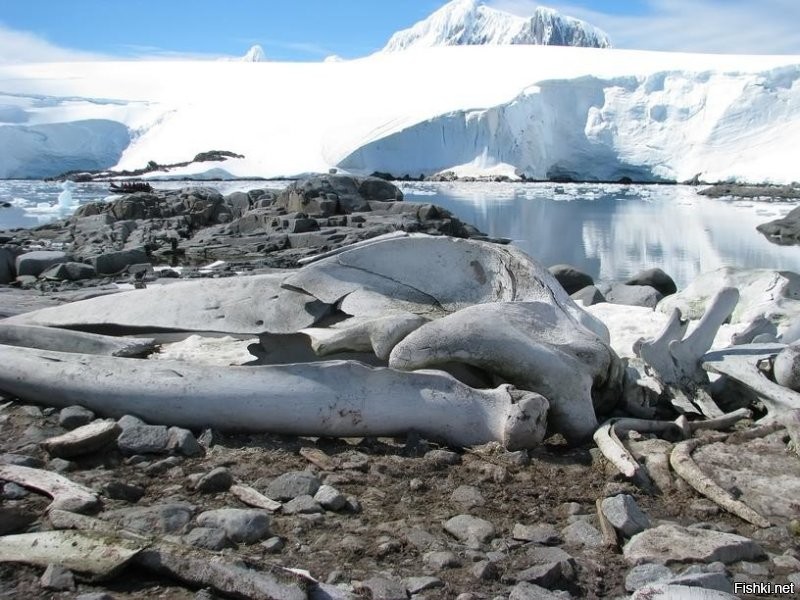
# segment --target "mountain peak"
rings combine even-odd
[[[244,56],[240,58],[240,62],[266,62],[267,60],[266,54],[263,49],[259,44],[252,45]]]
[[[604,32],[581,20],[563,15],[553,9],[541,6],[537,7],[533,15],[529,17],[521,17],[488,6],[480,0],[453,0],[410,28],[395,33],[384,48],[384,52],[400,51],[414,47],[424,47],[458,45],[510,45],[515,44],[577,46],[607,48],[612,45]]]

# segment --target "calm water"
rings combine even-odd
[[[449,183],[403,183],[402,188],[408,201],[437,203],[492,236],[512,238],[515,244],[545,264],[570,263],[601,280],[621,280],[642,269],[658,266],[673,276],[680,286],[686,285],[699,273],[725,266],[759,267],[800,271],[800,247],[782,247],[771,244],[754,229],[757,225],[788,213],[798,203],[738,201],[711,199],[697,195],[694,188],[679,186],[627,186],[584,184]],[[0,201],[13,205],[0,210],[0,228],[30,227],[70,213],[78,203],[99,200],[107,196],[105,184],[78,184],[71,191],[72,203],[59,202],[60,184],[28,181],[0,181]],[[288,182],[237,182],[209,182],[223,193],[258,187],[281,187]],[[156,187],[173,189],[186,186],[187,182],[157,182]]]

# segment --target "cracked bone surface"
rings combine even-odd
[[[0,346],[0,390],[26,400],[58,407],[80,404],[104,416],[136,415],[153,424],[177,425],[191,428],[212,427],[221,430],[267,432],[299,435],[351,437],[369,435],[401,435],[414,431],[426,437],[462,447],[496,441],[509,448],[519,449],[537,446],[545,434],[548,403],[542,396],[503,385],[493,390],[475,390],[445,373],[431,371],[410,373],[384,368],[373,368],[354,361],[337,361],[262,367],[210,367],[175,361],[150,361],[55,352]]]
[[[622,366],[614,351],[594,334],[586,329],[568,312],[555,305],[542,302],[502,302],[472,306],[426,324],[410,334],[393,349],[389,363],[391,367],[406,370],[433,368],[444,364],[465,363],[499,376],[519,388],[534,391],[546,397],[550,404],[550,429],[574,441],[591,436],[598,425],[593,400],[593,394],[602,405],[609,396],[616,401],[621,390]]]

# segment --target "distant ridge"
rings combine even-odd
[[[598,48],[611,48],[611,43],[606,33],[584,21],[563,15],[552,9],[539,6],[531,17],[521,17],[489,7],[479,0],[453,0],[410,28],[394,33],[382,52],[395,52],[417,47],[451,46],[458,45],[535,45],[574,46]]]
[[[266,62],[267,60],[266,54],[261,46],[257,44],[255,44],[248,50],[246,54],[239,59],[242,62]]]

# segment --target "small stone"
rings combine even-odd
[[[457,465],[461,463],[462,459],[460,455],[451,451],[440,449],[436,449],[430,451],[425,454],[424,459],[433,465],[440,468]]]
[[[16,500],[24,498],[30,494],[26,489],[13,482],[9,482],[4,484],[2,488],[2,498],[10,500]]]
[[[215,443],[215,435],[213,429],[207,428],[201,432],[200,436],[198,436],[197,441],[202,448],[206,450],[210,449]]]
[[[453,552],[447,551],[436,551],[427,553],[423,556],[423,560],[427,566],[437,571],[439,571],[450,568],[458,568],[461,566],[461,562]]]
[[[220,528],[198,527],[193,529],[183,537],[184,542],[195,547],[213,551],[218,551],[224,549],[228,544],[228,539],[225,530]]]
[[[34,513],[30,513],[20,509],[0,506],[0,536],[17,533],[24,532],[31,524],[37,520],[38,516]]]
[[[194,595],[192,600],[217,600],[218,596],[214,594],[210,588],[205,588],[197,591]]]
[[[409,481],[409,488],[411,492],[424,491],[428,489],[427,484],[422,480],[418,478],[414,478]]]
[[[397,581],[378,577],[374,577],[361,583],[355,591],[358,592],[370,591],[372,600],[407,600],[408,596],[408,592],[404,583]]]
[[[117,443],[120,450],[123,454],[133,455],[134,454],[163,454],[168,451],[167,446],[169,441],[169,437],[167,427],[163,426],[147,425],[132,425],[124,429],[117,439]]]
[[[62,458],[70,458],[98,451],[114,441],[120,433],[120,428],[114,420],[97,420],[88,424],[77,427],[65,434],[50,438],[41,443],[44,448],[50,455]]]
[[[571,545],[592,548],[601,547],[604,543],[604,539],[602,533],[589,523],[583,520],[578,520],[564,528],[561,533],[565,542]]]
[[[461,485],[453,491],[450,498],[452,502],[459,505],[466,510],[473,508],[484,506],[486,502],[485,499],[479,489],[473,486],[465,485]]]
[[[125,483],[118,481],[111,481],[102,486],[102,492],[106,497],[117,500],[121,500],[133,503],[137,502],[145,495],[145,489],[140,486]]]
[[[265,552],[272,554],[276,554],[281,552],[285,546],[284,540],[281,537],[275,536],[261,542],[261,546],[263,547]],[[334,582],[329,582],[330,583],[336,583]]]
[[[564,600],[564,593],[553,592],[534,584],[526,582],[521,582],[513,587],[509,596],[509,600]],[[572,597],[567,594],[566,598]]]
[[[74,577],[72,572],[57,564],[50,564],[45,570],[40,580],[41,585],[46,589],[57,591],[75,590],[76,588]]]
[[[131,427],[138,426],[146,425],[144,421],[135,416],[131,415],[124,415],[116,422],[123,431]]]
[[[780,555],[773,557],[772,561],[775,568],[782,571],[800,571],[800,560],[799,560],[792,556],[786,555]]]
[[[672,570],[663,565],[651,563],[646,563],[633,567],[627,574],[625,580],[625,589],[630,592],[634,592],[643,586],[668,580],[674,576]]]
[[[580,514],[582,512],[582,508],[580,504],[575,502],[568,502],[560,505],[560,512],[566,517]]]
[[[737,596],[724,592],[706,589],[701,592],[696,588],[680,585],[674,585],[662,583],[657,583],[644,586],[637,591],[630,600],[652,600],[659,598],[681,600],[738,600]]]
[[[794,584],[796,588],[800,588],[800,572],[798,572],[787,576],[787,581],[792,584]]]
[[[529,526],[518,523],[514,527],[512,535],[513,539],[544,545],[554,545],[561,542],[561,536],[554,526],[547,524],[538,524]]]
[[[91,411],[82,406],[74,405],[62,409],[59,414],[59,425],[65,429],[71,430],[88,424],[95,419],[95,414]]]
[[[347,502],[346,497],[333,487],[328,485],[322,485],[317,491],[313,499],[317,502],[324,508],[331,511],[338,511],[344,508]]]
[[[626,537],[631,537],[650,527],[651,525],[649,518],[642,512],[632,496],[626,494],[622,494],[609,498],[605,498],[601,504],[603,513],[614,528]]]
[[[264,539],[270,535],[270,519],[267,513],[263,511],[248,509],[226,509],[210,510],[200,514],[197,519],[197,524],[202,527],[219,528],[223,529],[230,540],[236,543],[252,544]]]
[[[307,471],[295,471],[286,473],[276,478],[267,486],[266,495],[270,498],[280,502],[291,500],[299,496],[306,495],[313,496],[319,489],[321,484],[318,478],[314,474]]]
[[[93,592],[91,593],[87,593],[81,594],[75,597],[75,600],[115,600],[110,594],[102,592]]]
[[[202,456],[205,452],[203,448],[194,436],[190,430],[177,427],[170,427],[168,430],[168,436],[167,449],[171,452],[177,453],[187,457],[191,457]]]
[[[515,578],[519,581],[526,581],[546,588],[559,587],[574,579],[577,566],[574,558],[569,554],[560,548],[552,547],[532,547],[525,553],[526,562],[531,566],[516,574]]]
[[[151,464],[146,462],[141,464],[140,466],[149,477],[159,477],[179,466],[182,460],[181,458],[175,456],[171,456],[155,462]]]
[[[634,537],[624,546],[623,553],[627,561],[632,564],[647,562],[665,563],[672,562],[709,562],[720,561],[726,564],[763,557],[764,552],[755,542],[742,536],[695,528],[687,528],[670,524],[648,529]]]
[[[733,593],[733,584],[726,574],[714,572],[712,573],[707,572],[705,573],[694,573],[684,574],[673,577],[661,583],[669,585],[678,585],[711,590],[715,590],[727,593]]]
[[[405,579],[404,583],[409,593],[413,595],[430,590],[444,587],[444,583],[440,578],[429,576],[423,576],[421,577],[410,577]]]
[[[44,462],[37,458],[21,454],[5,453],[0,455],[0,465],[4,465],[21,466],[33,468],[41,468],[44,466]]]
[[[172,534],[179,533],[189,523],[196,507],[186,503],[172,503],[143,507],[132,507],[104,513],[100,517],[113,522],[123,529],[130,529],[137,532],[152,535],[156,533],[163,533]]]
[[[471,570],[472,575],[477,579],[487,581],[499,579],[499,571],[495,563],[486,560],[475,563]]]
[[[758,576],[769,576],[769,569],[765,566],[761,564],[745,561],[736,564],[734,569],[738,572],[749,575]]]
[[[60,473],[64,473],[73,471],[78,467],[74,462],[60,458],[54,458],[48,462],[48,469]]]
[[[285,515],[302,514],[316,514],[324,512],[324,510],[320,504],[310,495],[301,495],[283,504],[282,511]]]
[[[233,483],[233,477],[230,471],[224,467],[217,467],[206,474],[201,476],[194,487],[195,490],[202,493],[217,493],[227,491]]]
[[[488,542],[496,536],[496,530],[494,526],[491,522],[469,515],[458,515],[448,520],[444,525],[445,530],[453,536],[467,545],[468,547],[477,549],[483,544]]]

